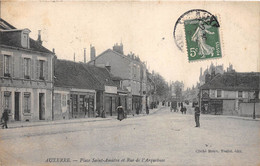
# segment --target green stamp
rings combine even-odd
[[[215,58],[220,58],[222,57],[221,50],[219,32],[219,26],[215,26],[215,24],[209,19],[204,18],[206,19],[201,18],[201,19],[184,20],[185,36],[187,47],[188,57],[189,61],[193,61],[200,60]]]

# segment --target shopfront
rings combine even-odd
[[[133,109],[134,113],[138,114],[142,112],[140,112],[142,109],[142,96],[133,95],[132,98],[132,111]]]
[[[86,91],[85,89],[85,92],[81,91],[72,91],[70,94],[70,105],[69,118],[80,118],[91,117],[95,117],[95,91]]]
[[[118,106],[117,91],[117,87],[113,86],[105,86],[104,101],[104,107],[106,114],[106,116],[115,116],[117,115],[116,108]]]

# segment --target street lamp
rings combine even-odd
[[[256,117],[255,112],[255,106],[257,95],[257,91],[255,91],[254,96],[254,102],[253,115],[253,119],[257,118]]]

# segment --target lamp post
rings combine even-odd
[[[253,119],[255,119],[256,118],[255,113],[255,108],[256,98],[257,94],[256,96],[256,92],[255,90],[254,97],[254,102],[253,115]]]

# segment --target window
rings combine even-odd
[[[64,94],[61,95],[62,107],[66,107],[66,95]]]
[[[243,94],[242,91],[238,91],[238,97],[240,98],[244,97],[241,95]]]
[[[39,78],[40,80],[44,80],[44,61],[42,60],[39,61],[40,69],[39,67],[40,71],[40,75]]]
[[[4,77],[10,77],[11,76],[10,73],[10,56],[8,55],[4,55]]]
[[[133,76],[135,79],[136,76],[136,72],[135,74],[136,70],[134,65],[133,67]]]
[[[28,33],[24,32],[23,31],[22,36],[21,43],[22,47],[27,48],[29,48],[29,42],[28,37]]]
[[[221,90],[217,90],[217,97],[221,97],[222,95],[222,91]]]
[[[24,92],[24,113],[30,113],[31,112],[31,108],[30,110],[31,107],[30,94],[31,93],[26,92],[25,94]]]
[[[26,79],[30,79],[30,58],[24,58],[24,78]]]

